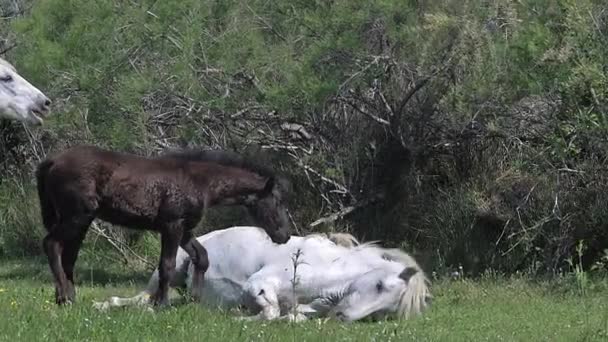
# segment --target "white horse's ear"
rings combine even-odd
[[[407,267],[400,273],[399,277],[405,281],[405,282],[409,282],[409,281],[413,275],[414,276],[418,271],[416,268],[412,267]]]

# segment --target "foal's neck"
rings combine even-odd
[[[239,205],[244,203],[248,196],[255,194],[262,190],[265,186],[266,178],[248,170],[227,166],[212,164],[207,164],[200,172],[196,172],[200,166],[194,168],[197,175],[204,174],[204,179],[200,179],[206,188],[209,205]]]

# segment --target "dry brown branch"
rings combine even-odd
[[[0,50],[0,55],[3,55],[7,53],[16,47],[18,45],[15,43],[13,44],[9,46],[8,46],[2,50]]]
[[[348,194],[352,196],[346,186],[343,185],[323,175],[322,174],[311,167],[305,164],[295,155],[290,153],[290,154],[295,161],[297,165],[304,169],[306,172],[310,172],[318,177],[323,181],[334,186],[339,192],[344,194]]]
[[[129,264],[132,262],[132,258],[129,258],[129,254],[133,256],[147,266],[152,268],[157,267],[145,258],[141,256],[136,253],[128,246],[123,242],[116,238],[110,235],[95,222],[91,223],[91,230],[97,235],[103,238],[115,249],[120,253],[123,258],[125,263]]]
[[[301,125],[300,124],[288,123],[284,123],[280,126],[282,130],[293,132],[297,134],[302,138],[308,140],[312,139],[312,135]]]
[[[348,105],[352,108],[356,110],[356,111],[373,120],[383,125],[385,125],[389,126],[390,122],[377,116],[370,113],[348,100],[344,97],[339,97],[338,99],[342,102]]]
[[[345,86],[358,76],[361,75],[371,68],[373,65],[377,65],[381,60],[387,60],[390,58],[387,56],[373,56],[372,60],[367,64],[360,70],[354,73],[338,87],[340,93],[341,92]]]
[[[331,215],[323,217],[309,224],[309,227],[313,228],[321,224],[326,223],[330,223],[341,219],[350,214],[356,210],[363,208],[380,200],[384,198],[384,194],[377,194],[350,206],[346,207],[339,211],[331,214]]]

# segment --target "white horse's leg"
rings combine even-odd
[[[145,290],[133,297],[120,297],[114,296],[110,297],[107,301],[99,302],[94,302],[93,307],[99,310],[106,310],[113,307],[134,306],[141,306],[146,305],[150,303],[149,299],[152,294],[155,293],[159,285],[159,279],[158,270],[155,270],[151,277]]]
[[[94,301],[93,307],[99,310],[106,310],[113,307],[136,306],[146,306],[150,304],[150,298],[157,290],[159,286],[159,271],[156,269],[149,280],[146,289],[133,297],[122,297],[112,296],[107,301],[99,302]],[[174,278],[171,283],[171,286],[175,287],[183,285],[186,277],[188,256],[182,249],[179,249],[177,254],[176,267]]]
[[[143,306],[149,304],[150,294],[145,291],[141,291],[137,296],[131,297],[126,298],[113,296],[109,298],[109,300],[102,302],[93,302],[93,308],[103,311],[113,307],[134,306]]]
[[[291,322],[295,322],[297,323],[302,322],[308,320],[308,318],[305,314],[298,312],[294,313],[290,313],[286,315],[282,316],[277,319],[282,320],[287,320]]]
[[[246,290],[254,299],[257,305],[258,305],[262,308],[261,312],[254,316],[242,317],[239,319],[244,320],[274,320],[280,318],[280,307],[276,289],[278,288],[277,283],[274,279],[266,279],[261,281],[255,281],[250,283],[245,286]]]

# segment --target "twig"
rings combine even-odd
[[[384,198],[384,195],[382,193],[372,196],[365,200],[359,202],[352,206],[345,207],[341,210],[330,215],[319,219],[309,224],[309,227],[314,227],[323,223],[328,223],[336,221],[348,215],[354,211],[358,209],[362,208],[378,201],[379,200]]]
[[[7,47],[0,51],[0,55],[3,55],[7,53],[11,50],[15,48],[17,46],[16,42],[15,44],[13,44]]]
[[[288,210],[287,209],[289,219],[291,220],[293,226],[296,233],[296,234],[301,235],[300,231],[299,230],[298,226],[293,217],[290,211]]]
[[[299,124],[289,123],[284,123],[279,127],[284,130],[296,133],[301,137],[306,140],[308,140],[312,139],[312,136],[303,126]]]
[[[340,96],[339,100],[346,104],[347,104],[358,112],[379,123],[385,125],[390,125],[390,122],[377,116],[370,113],[359,107],[353,103],[352,103],[345,98]]]
[[[246,5],[246,6],[251,13],[259,20],[273,33],[279,38],[285,42],[288,42],[286,38],[282,35],[269,23],[263,18],[259,15],[248,5]]]
[[[341,90],[351,81],[356,77],[361,74],[365,72],[373,65],[378,64],[379,61],[383,59],[387,59],[390,57],[386,56],[374,56],[372,60],[364,67],[360,70],[351,75],[351,76],[340,85],[338,89]]]
[[[153,268],[156,266],[143,257],[134,252],[131,248],[127,246],[122,242],[113,237],[109,236],[105,231],[98,226],[96,222],[92,222],[91,227],[92,231],[99,236],[105,239],[121,254],[126,263],[129,263],[130,260],[127,253],[128,252],[146,265]]]
[[[345,186],[340,184],[333,180],[324,176],[319,172],[315,170],[311,167],[305,164],[295,155],[290,153],[291,157],[296,161],[297,165],[301,167],[306,171],[314,174],[317,176],[323,181],[327,183],[331,184],[343,193],[346,194],[351,194]]]
[[[401,115],[402,111],[409,101],[413,96],[417,92],[427,84],[428,82],[434,75],[432,75],[420,81],[416,82],[414,86],[405,96],[400,103],[396,111],[393,111],[398,114],[396,115]]]

